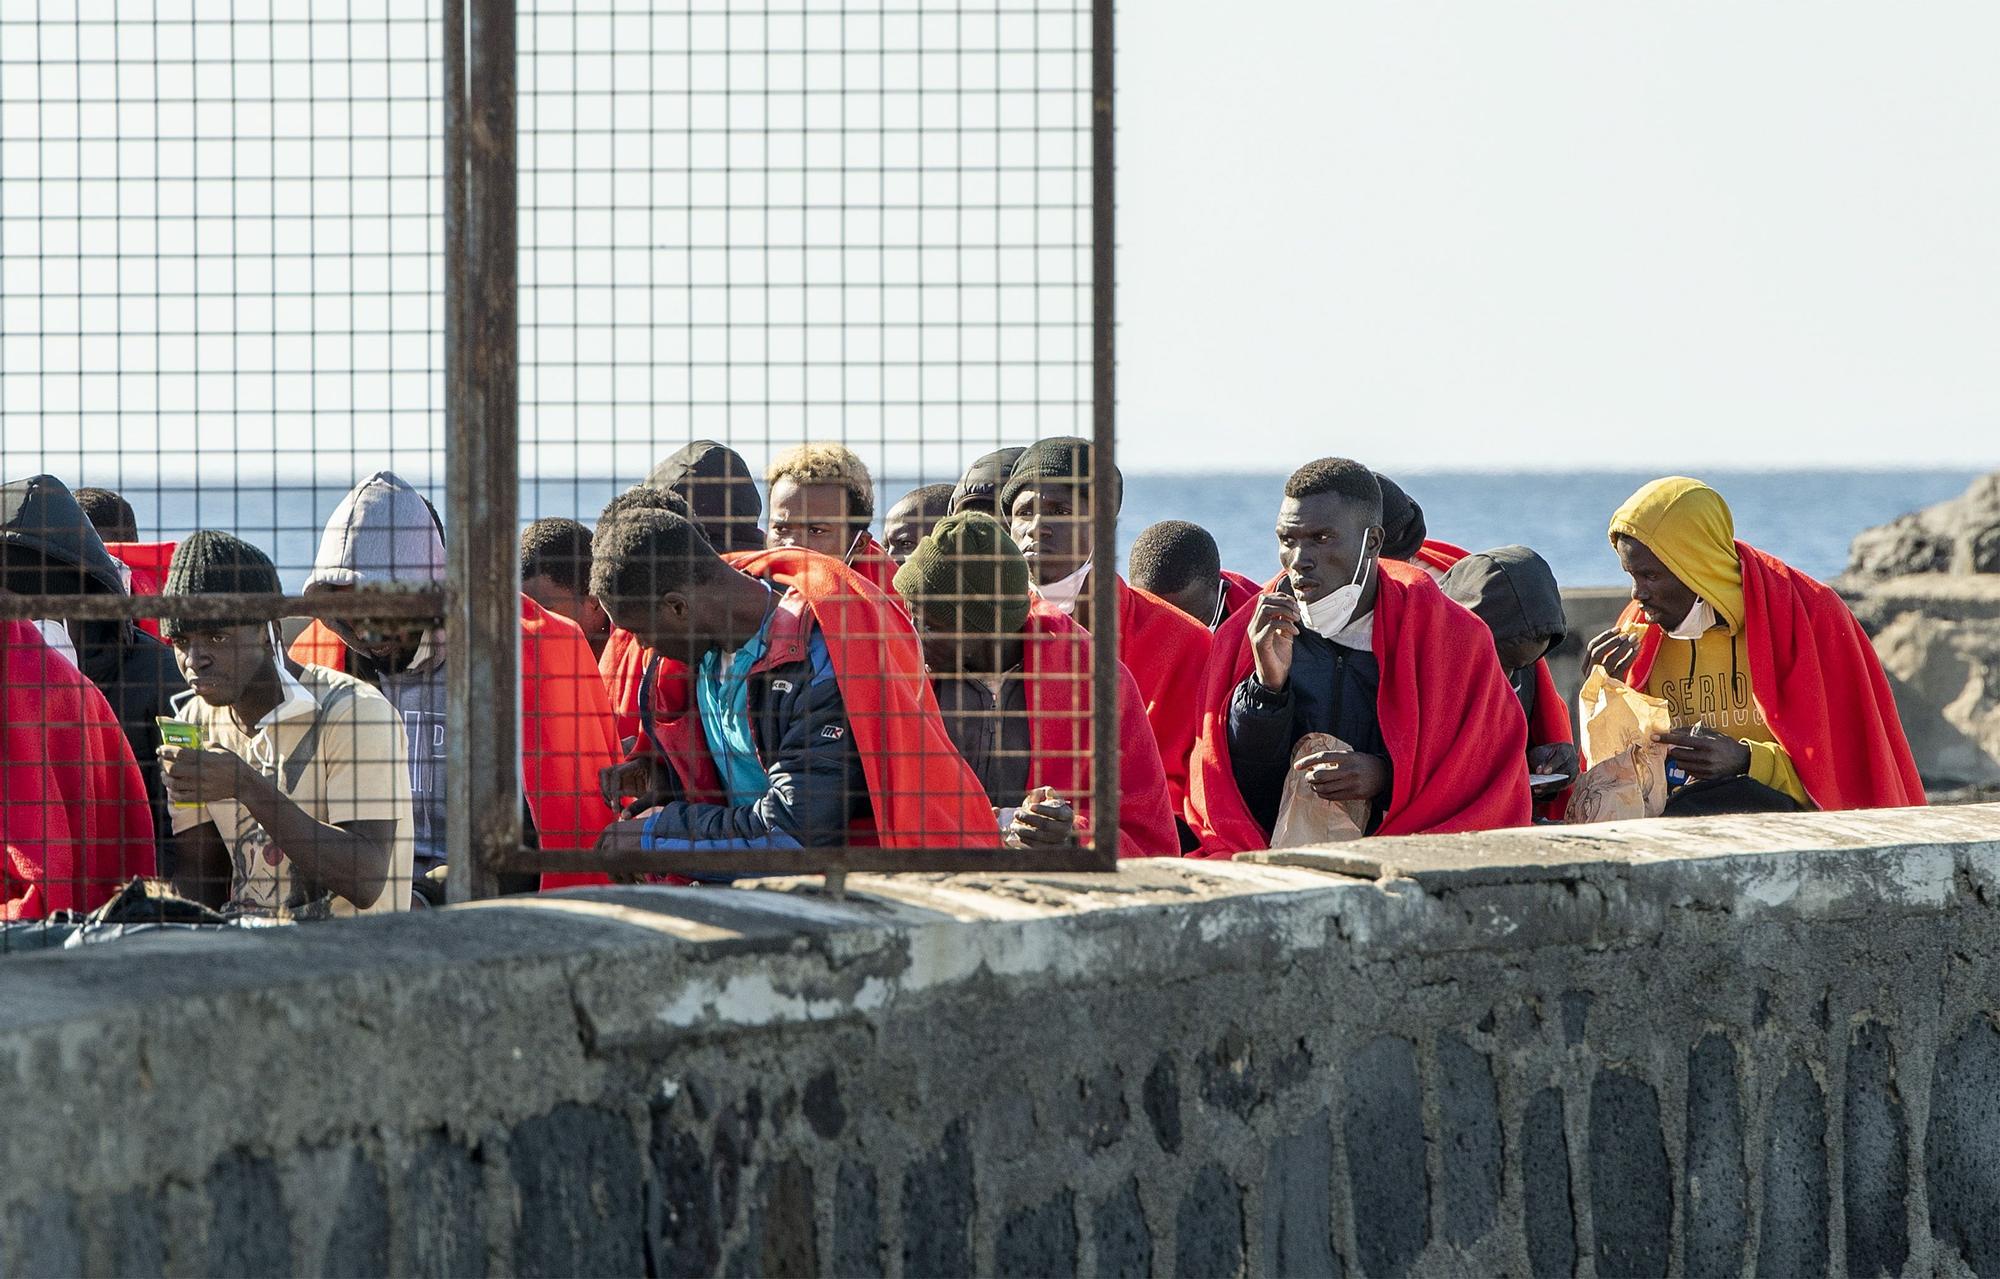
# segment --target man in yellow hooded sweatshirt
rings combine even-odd
[[[1831,589],[1734,538],[1733,516],[1719,493],[1697,480],[1672,476],[1644,486],[1613,515],[1608,534],[1632,585],[1632,603],[1616,627],[1590,641],[1586,660],[1668,702],[1676,729],[1660,737],[1682,777],[1667,807],[1668,815],[1918,805],[1925,799],[1882,668],[1858,623]]]

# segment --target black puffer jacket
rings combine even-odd
[[[41,475],[0,485],[0,585],[18,594],[125,594],[126,590],[119,564],[107,550],[68,488],[56,477]],[[69,624],[81,671],[106,696],[136,757],[151,800],[163,860],[167,854],[170,826],[156,752],[160,741],[155,717],[173,715],[171,700],[188,689],[170,647],[127,621],[80,621]],[[171,870],[162,860],[161,873]]]

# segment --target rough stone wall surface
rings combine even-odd
[[[1149,863],[1104,876],[857,877],[839,902],[798,881],[745,890],[618,889],[218,940],[167,938],[0,962],[0,1267],[11,1273],[1485,1275],[1990,1273],[2000,1266],[1999,808],[1971,807],[1378,841],[1227,864]]]

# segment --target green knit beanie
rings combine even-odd
[[[257,547],[228,533],[200,529],[181,540],[174,551],[161,592],[162,596],[191,596],[211,594],[283,594],[278,572],[269,557]],[[186,628],[175,619],[169,618],[163,621],[163,631],[170,639]]]
[[[967,511],[944,518],[917,544],[894,578],[895,588],[932,629],[945,633],[975,635],[1010,635],[1022,630],[1030,607],[1030,573],[1019,548],[1001,524],[985,512]]]

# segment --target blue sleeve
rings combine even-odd
[[[1251,673],[1233,691],[1228,713],[1227,731],[1233,777],[1249,811],[1268,830],[1275,825],[1283,794],[1293,743],[1298,735],[1294,731],[1294,701],[1290,686],[1275,692],[1264,688]]]
[[[738,806],[675,801],[662,806],[646,820],[643,831],[649,851],[729,851],[788,850],[844,844],[850,815],[866,797],[866,784],[844,710],[844,702],[822,639],[816,632],[808,645],[807,674],[802,686],[775,695],[764,722],[774,725],[775,748],[767,747],[769,790],[753,804]]]

